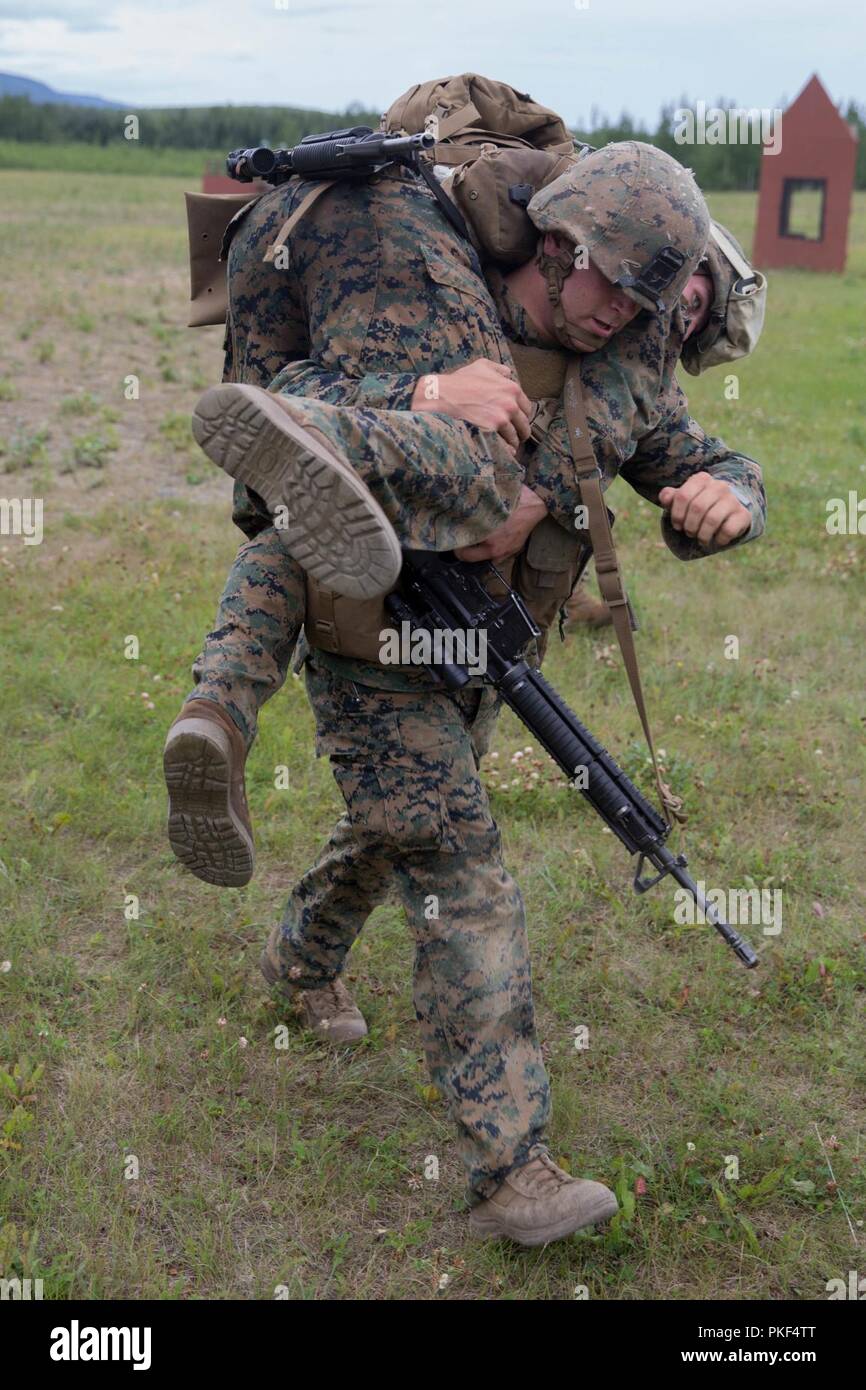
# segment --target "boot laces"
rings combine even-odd
[[[571,1180],[568,1174],[559,1168],[546,1153],[539,1153],[525,1165],[523,1171],[525,1175],[529,1177],[536,1192],[542,1195],[560,1187]]]

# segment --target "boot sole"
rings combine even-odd
[[[240,887],[251,881],[254,864],[254,847],[252,837],[232,806],[230,797],[232,748],[228,734],[210,721],[189,718],[169,732],[164,751],[165,780],[169,792],[168,837],[172,850],[184,867],[204,882],[217,886]]]
[[[618,1204],[614,1201],[613,1205],[606,1203],[600,1205],[597,1212],[577,1219],[575,1213],[561,1217],[559,1221],[520,1232],[509,1229],[503,1219],[495,1214],[477,1216],[475,1211],[470,1212],[469,1223],[471,1234],[480,1239],[508,1238],[521,1245],[531,1247],[544,1245],[590,1226],[594,1226],[611,1219],[618,1209]]]
[[[260,388],[229,384],[207,390],[196,406],[191,427],[198,444],[214,463],[260,496],[272,514],[279,505],[287,510],[288,524],[274,528],[286,549],[319,583],[337,593],[356,599],[374,598],[394,587],[401,569],[401,550],[390,521],[352,468],[327,450]]]

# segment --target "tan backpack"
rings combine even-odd
[[[431,128],[438,139],[431,156],[437,164],[458,165],[477,157],[482,145],[490,143],[500,147],[546,150],[553,154],[570,155],[574,149],[574,141],[561,118],[555,113],[507,84],[472,73],[458,75],[415,85],[395,101],[381,119],[380,129],[415,134]]]

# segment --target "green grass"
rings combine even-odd
[[[216,164],[223,168],[227,150],[204,150],[149,147],[144,140],[127,140],[119,135],[113,143],[103,146],[83,142],[51,143],[10,140],[0,140],[0,169],[54,172],[61,177],[65,174],[136,175],[179,177],[199,180],[206,164]]]
[[[538,1020],[553,1085],[552,1149],[576,1172],[616,1185],[625,1211],[610,1230],[533,1251],[470,1242],[451,1127],[429,1088],[411,1006],[411,946],[402,912],[390,902],[375,912],[350,957],[350,978],[371,1034],[355,1052],[329,1052],[272,1003],[257,970],[258,951],[294,880],[310,864],[342,806],[326,765],[313,757],[312,718],[299,680],[267,706],[248,774],[260,869],[243,891],[214,890],[181,873],[165,843],[160,754],[236,545],[224,492],[217,507],[183,491],[189,456],[181,422],[196,398],[189,371],[219,375],[219,330],[172,337],[185,318],[184,250],[176,182],[152,178],[62,180],[18,171],[1,176],[15,212],[2,245],[4,304],[15,327],[35,326],[4,373],[4,436],[23,435],[18,417],[37,392],[37,409],[3,494],[45,497],[45,544],[0,541],[5,780],[0,860],[0,1016],[0,1275],[43,1278],[47,1297],[268,1298],[283,1284],[292,1298],[570,1299],[580,1284],[596,1299],[822,1299],[827,1281],[863,1264],[840,1202],[861,1222],[866,1204],[864,1010],[862,538],[827,536],[825,499],[866,489],[862,300],[866,266],[866,195],[858,195],[851,260],[845,276],[773,273],[765,340],[739,371],[739,400],[726,400],[722,373],[684,381],[696,418],[763,462],[771,506],[767,537],[738,553],[681,566],[660,543],[656,511],[616,483],[617,533],[641,625],[639,640],[647,694],[669,771],[691,814],[683,840],[694,875],[713,885],[782,887],[783,933],[758,941],[761,972],[745,973],[708,927],[676,926],[663,888],[636,898],[625,853],[541,761],[536,786],[511,758],[533,740],[508,713],[485,771],[507,858],[527,900]],[[618,656],[606,658],[607,634],[552,640],[547,675],[647,789],[645,759]],[[118,445],[101,469],[47,477],[36,495],[33,469],[61,463],[75,436],[104,437],[94,412],[115,407]],[[748,244],[755,200],[733,194],[711,200],[714,213]],[[129,411],[116,387],[128,370],[141,373],[143,410]],[[160,382],[159,356],[168,351],[182,380]],[[276,766],[288,765],[291,791],[274,788]],[[725,636],[739,636],[739,660],[724,659]],[[439,1158],[439,1182],[423,1177],[429,1154]],[[58,343],[53,362],[38,362],[42,341]],[[589,1049],[574,1048],[578,1026],[589,1027]],[[139,638],[139,660],[123,655],[129,635]],[[739,1181],[724,1176],[729,1155],[739,1159]],[[286,1020],[288,1047],[276,1047],[275,1027]],[[70,263],[82,302],[69,303]],[[91,338],[102,352],[80,366]],[[32,444],[40,420],[52,433]]]

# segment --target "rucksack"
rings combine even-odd
[[[458,165],[477,157],[483,144],[492,144],[498,147],[545,150],[554,155],[571,155],[574,149],[574,141],[563,121],[557,114],[507,84],[471,73],[414,85],[393,103],[381,119],[380,129],[413,134],[432,128],[438,138],[433,154],[434,162],[441,165]]]

